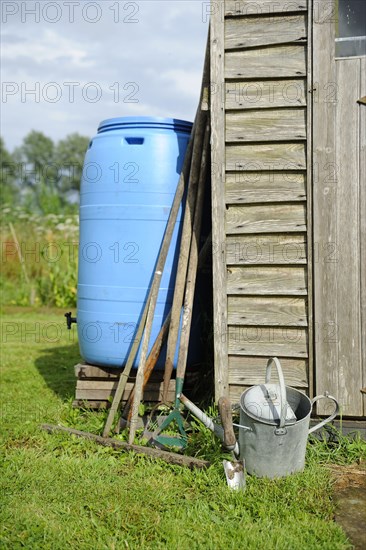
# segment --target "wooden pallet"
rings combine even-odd
[[[117,386],[122,369],[102,367],[86,364],[77,364],[75,367],[75,374],[77,379],[76,388],[75,399],[73,403],[73,407],[85,407],[86,404],[91,409],[109,408]],[[156,371],[152,374],[143,394],[143,402],[156,403],[162,399],[163,383],[163,371]],[[128,380],[122,400],[125,404],[128,399],[134,385],[136,376],[136,370],[133,370]],[[174,401],[175,385],[175,380],[171,380],[169,388],[168,401]]]

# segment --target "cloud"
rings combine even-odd
[[[168,71],[161,76],[162,82],[166,81],[170,84],[171,88],[177,92],[180,96],[186,96],[187,98],[196,99],[197,97],[197,91],[199,90],[202,77],[201,71],[191,71],[183,69],[174,69]]]
[[[26,17],[21,12],[9,17],[3,28],[2,48],[3,52],[2,83],[13,83],[18,92],[8,96],[5,103],[1,103],[2,119],[2,134],[9,149],[16,147],[31,129],[38,129],[57,141],[73,131],[90,136],[94,134],[100,121],[109,117],[146,115],[174,117],[192,120],[197,107],[208,25],[202,23],[202,4],[196,0],[153,0],[133,2],[103,0],[99,2],[101,18],[93,24],[87,19],[94,17],[96,11],[82,12],[86,5],[96,2],[77,2],[73,22],[65,7],[68,2],[58,1],[62,11],[60,20],[51,25],[41,13],[38,24],[33,16]],[[100,92],[98,102],[90,101],[93,92],[99,91],[90,84],[95,82]],[[58,85],[62,95],[56,102],[51,101],[57,90],[51,83]],[[33,90],[38,86],[39,94],[26,94],[27,90]],[[29,6],[35,2],[17,2]],[[48,17],[54,17],[53,12],[49,10]],[[69,95],[73,85],[74,97]]]
[[[27,40],[25,38],[18,35],[14,35],[7,33],[3,33],[1,39],[2,44],[14,44],[23,43]],[[3,52],[4,50],[3,51],[4,46],[3,45],[2,50]]]
[[[16,62],[18,58],[34,60],[41,64],[45,62],[58,62],[67,63],[79,68],[82,67],[92,67],[94,64],[92,59],[88,59],[89,55],[88,51],[74,41],[62,36],[58,33],[49,29],[45,29],[38,35],[37,40],[29,39],[6,42],[2,49],[2,57],[4,61],[9,61]]]

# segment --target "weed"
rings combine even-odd
[[[6,208],[2,210],[3,217],[0,229],[2,245],[2,267],[1,280],[2,300],[3,304],[24,306],[29,305],[43,305],[61,307],[74,307],[76,303],[77,269],[78,216],[72,215],[61,215],[51,214],[44,216],[31,215],[17,206],[13,209]]]
[[[329,424],[323,431],[321,435],[309,436],[309,443],[307,449],[307,460],[308,464],[318,463],[319,464],[328,464],[330,463],[344,465],[349,465],[357,462],[366,461],[366,441],[361,438],[359,432],[351,433],[347,435],[343,435],[340,430]]]

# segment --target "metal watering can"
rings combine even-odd
[[[265,384],[251,387],[242,394],[240,400],[239,442],[236,442],[232,426],[232,420],[228,418],[229,407],[231,412],[231,406],[226,398],[220,398],[219,407],[223,426],[217,425],[204,413],[184,396],[180,396],[181,402],[210,429],[217,435],[228,449],[232,451],[241,460],[245,459],[245,466],[248,473],[263,477],[273,478],[286,476],[303,470],[305,465],[305,454],[308,435],[319,429],[334,419],[339,411],[339,406],[335,398],[326,393],[311,400],[304,394],[297,390],[285,385],[284,379],[280,362],[277,358],[271,358],[268,362],[266,372]],[[328,417],[309,429],[311,411],[314,403],[323,398],[331,399],[335,405],[333,413]],[[271,372],[273,363],[277,369],[279,384],[271,384]]]

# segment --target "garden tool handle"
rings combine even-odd
[[[330,422],[338,415],[339,411],[339,404],[337,400],[332,396],[327,393],[329,392],[326,392],[322,395],[316,396],[312,401],[312,406],[319,400],[323,398],[327,398],[331,400],[335,403],[335,408],[332,414],[328,417],[309,429],[309,434],[310,434],[324,426],[326,424]]]
[[[269,358],[267,365],[266,372],[265,384],[270,383],[271,375],[272,363],[274,363],[276,367],[278,375],[279,380],[280,394],[280,423],[279,428],[284,428],[286,419],[287,399],[285,382],[284,379],[281,365],[279,360],[277,357]]]
[[[232,410],[230,400],[226,397],[220,397],[218,404],[221,420],[223,426],[224,432],[224,446],[229,450],[233,450],[236,444],[236,438],[234,433],[232,417]]]

